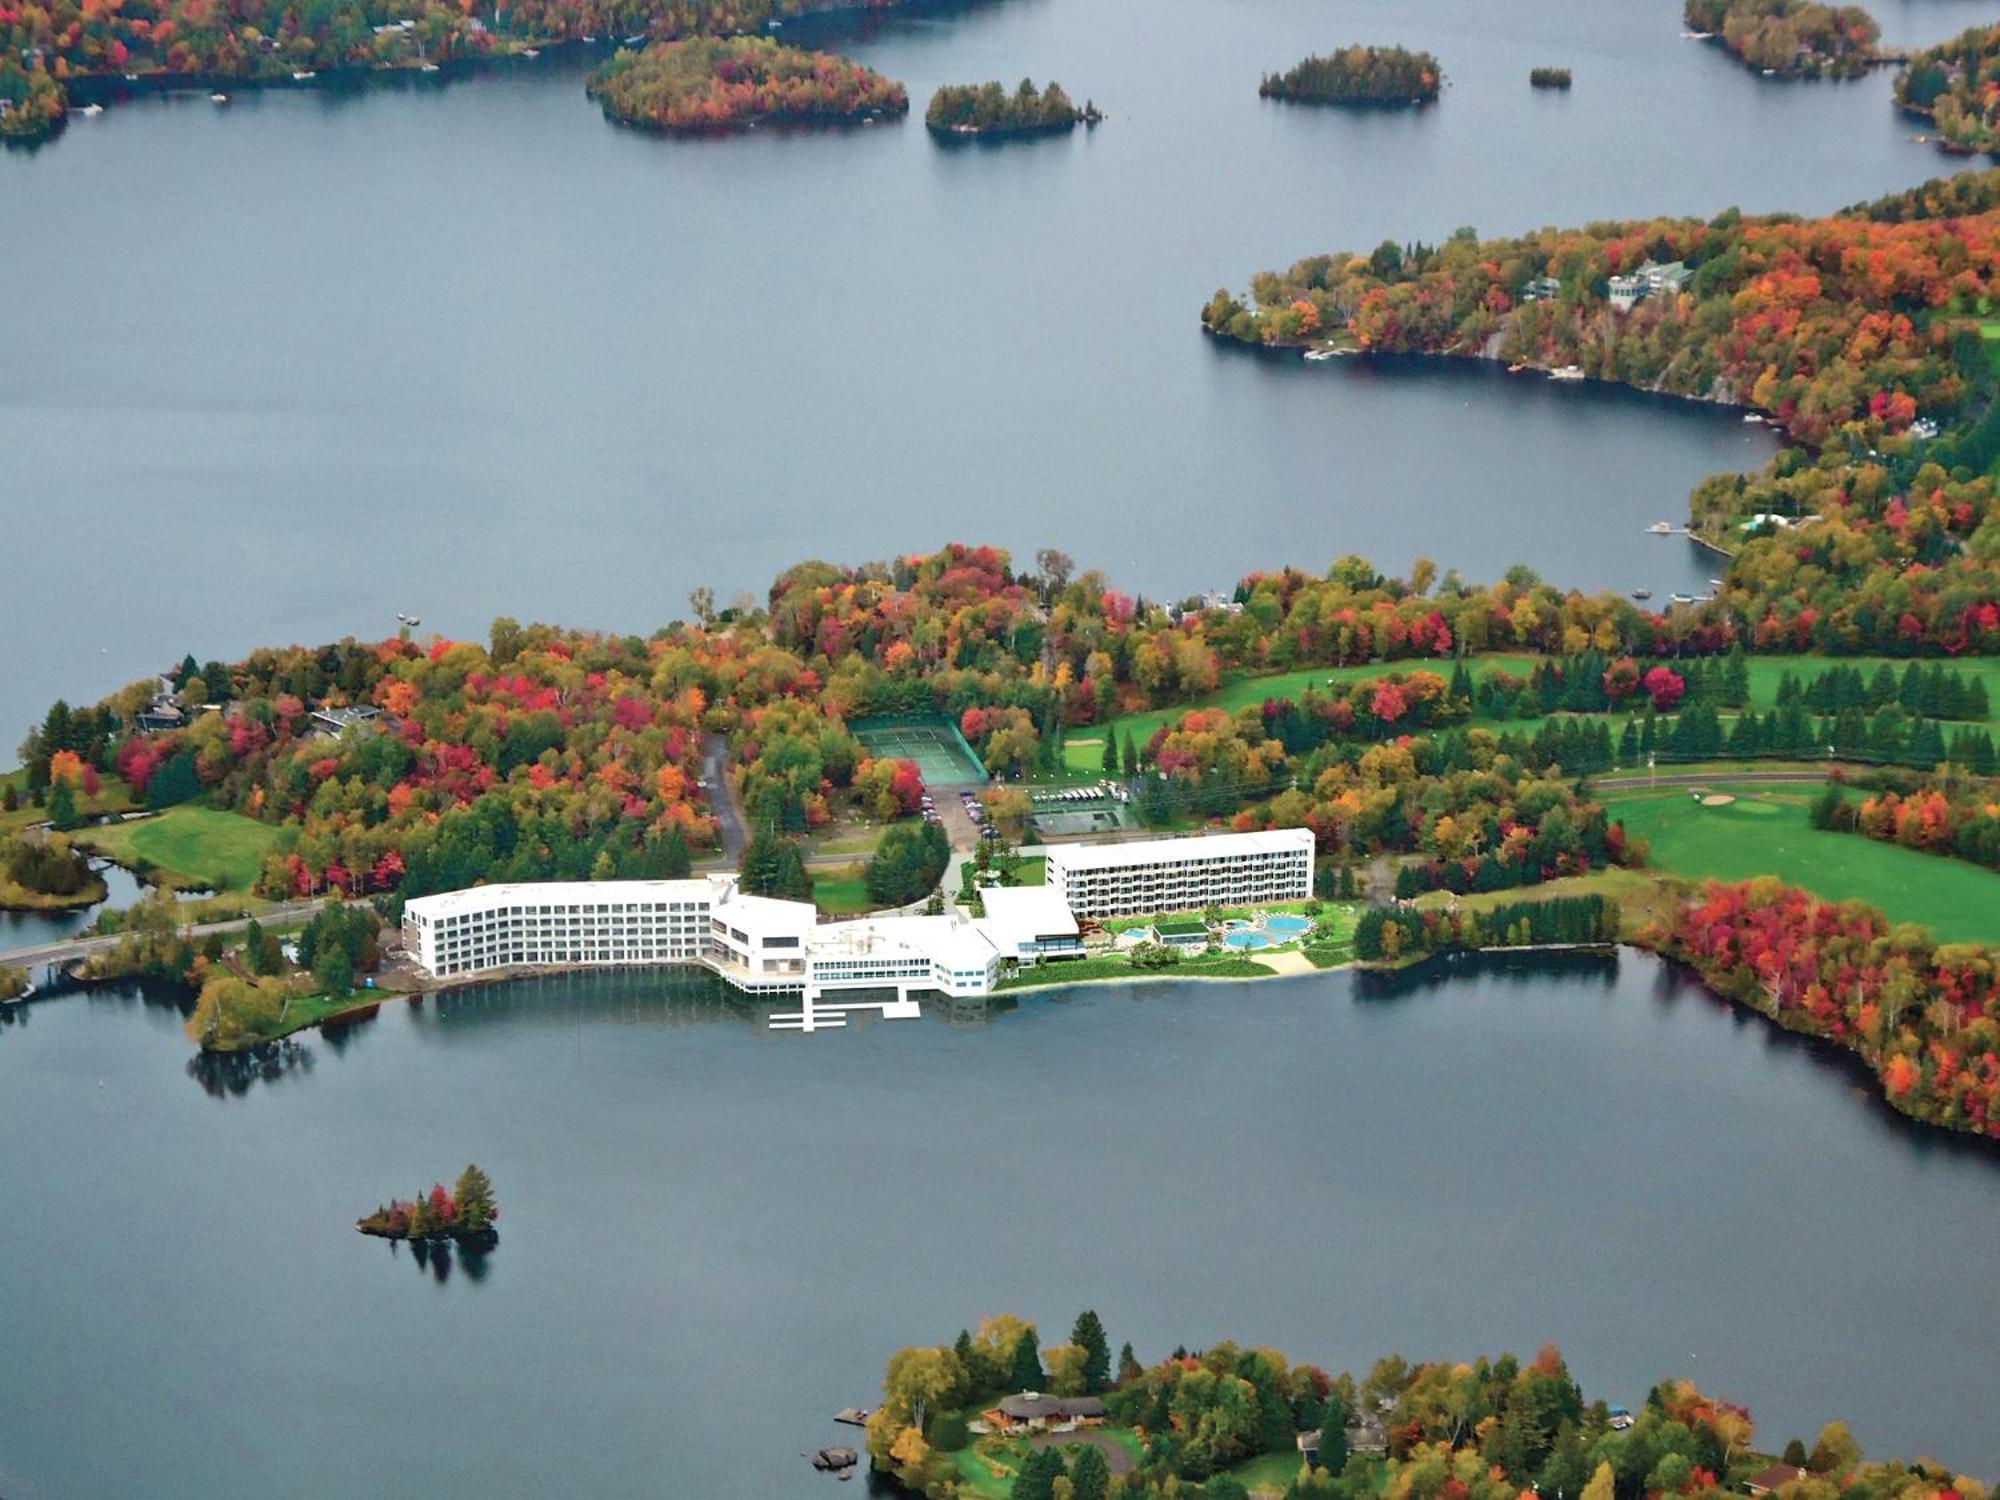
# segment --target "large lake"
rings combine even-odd
[[[83,699],[181,655],[392,629],[398,608],[466,634],[499,613],[643,630],[677,614],[691,585],[754,589],[802,555],[866,558],[962,538],[1061,547],[1156,595],[1228,583],[1244,570],[1362,551],[1398,568],[1422,553],[1486,579],[1516,560],[1584,586],[1686,588],[1713,564],[1640,531],[1708,471],[1761,463],[1769,441],[1723,412],[1470,370],[1265,360],[1208,344],[1194,322],[1208,292],[1317,249],[1661,211],[1837,207],[1946,169],[1887,107],[1888,82],[1772,86],[1679,35],[1675,1],[1006,0],[836,37],[924,100],[939,81],[1052,74],[1112,114],[1096,133],[1008,150],[939,151],[918,126],[675,144],[611,129],[582,95],[575,56],[446,83],[135,103],[0,162],[0,222],[31,255],[0,342],[0,513],[9,556],[0,745],[59,693]],[[808,1495],[826,1491],[796,1455],[840,1435],[827,1414],[871,1399],[887,1352],[1009,1308],[1059,1334],[1086,1303],[1144,1354],[1233,1335],[1334,1365],[1562,1343],[1591,1391],[1632,1404],[1657,1377],[1686,1374],[1751,1405],[1772,1443],[1843,1415],[1869,1446],[2000,1473],[2000,1309],[1978,1284],[2000,1214],[1995,1158],[1888,1117],[1852,1073],[1630,956],[1608,967],[1460,974],[1389,997],[1352,978],[1046,995],[980,1026],[904,1022],[811,1037],[773,1035],[692,979],[563,980],[391,1012],[270,1081],[191,1078],[177,1012],[129,996],[49,1000],[0,1034],[0,1492],[10,1500],[199,1495]],[[1352,38],[1433,46],[1453,80],[1441,106],[1415,116],[1341,115],[1260,104],[1257,73]],[[507,1213],[497,1254],[441,1277],[346,1227],[356,1213],[475,1159],[494,1173]],[[1875,0],[1893,42],[1934,40],[1990,13],[1960,0]],[[1524,74],[1542,61],[1576,68],[1571,95],[1531,95]]]
[[[1771,1445],[1842,1415],[1874,1453],[1925,1451],[1989,1475],[2000,1471],[2000,1304],[1980,1289],[2000,1208],[1994,1155],[1889,1117],[1846,1068],[1723,1005],[1645,956],[1614,962],[1487,969],[1389,991],[1344,974],[1299,981],[1083,989],[963,1026],[936,1016],[807,1037],[769,1032],[692,975],[553,980],[395,1008],[271,1082],[201,1086],[173,1010],[125,997],[52,999],[0,1037],[0,1492],[12,1500],[252,1496],[810,1496],[830,1493],[798,1455],[842,1436],[830,1413],[873,1400],[885,1356],[903,1342],[945,1339],[984,1311],[1018,1310],[1058,1338],[1086,1304],[1147,1357],[1229,1336],[1358,1370],[1384,1351],[1445,1358],[1560,1341],[1589,1391],[1635,1406],[1655,1379],[1684,1375],[1748,1403]],[[474,1158],[495,1177],[504,1238],[479,1275],[436,1273],[349,1228],[354,1215]]]
[[[1111,114],[1095,133],[995,150],[940,150],[916,121],[842,134],[670,142],[612,128],[581,92],[582,58],[555,56],[454,83],[237,93],[225,110],[197,95],[115,107],[38,152],[0,155],[0,224],[34,253],[14,279],[0,361],[0,498],[9,560],[0,745],[59,694],[85,699],[191,651],[204,660],[270,641],[391,633],[400,609],[445,632],[481,634],[496,613],[645,631],[681,613],[691,585],[763,590],[778,569],[811,554],[855,561],[962,539],[1065,549],[1156,597],[1231,583],[1246,570],[1363,552],[1398,570],[1422,553],[1486,579],[1518,560],[1582,587],[1698,588],[1716,565],[1685,542],[1644,535],[1705,473],[1760,464],[1770,441],[1726,413],[1498,375],[1263,361],[1204,341],[1196,312],[1213,289],[1319,250],[1624,215],[1835,207],[1951,170],[1888,105],[1889,77],[1817,86],[1762,81],[1713,48],[1680,40],[1679,0],[996,0],[832,39],[908,85],[918,111],[940,81],[1052,75]],[[1414,114],[1349,114],[1261,102],[1259,73],[1348,40],[1399,41],[1437,51],[1451,81],[1438,107]],[[1933,41],[1991,13],[1973,0],[1874,0],[1892,42]],[[1531,92],[1525,74],[1544,61],[1574,66],[1571,94]]]

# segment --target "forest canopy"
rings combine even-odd
[[[1683,17],[1689,30],[1717,37],[1725,48],[1750,67],[1790,76],[1854,78],[1881,59],[1877,48],[1880,27],[1866,10],[1854,5],[1829,6],[1813,0],[1686,0]]]
[[[1436,57],[1396,46],[1381,47],[1355,45],[1326,55],[1309,56],[1284,73],[1264,75],[1259,91],[1261,96],[1282,101],[1344,105],[1414,105],[1435,101],[1443,79]]]
[[[622,50],[588,78],[587,87],[610,118],[628,124],[674,131],[731,128],[763,120],[802,122],[837,121],[899,115],[909,108],[904,87],[861,65],[828,53],[803,51],[759,37],[701,38],[656,44],[640,52]]]
[[[925,122],[931,131],[966,134],[1014,134],[1066,132],[1079,123],[1096,124],[1102,117],[1091,102],[1079,108],[1053,79],[1042,91],[1026,77],[1010,95],[997,80],[977,85],[944,85],[935,92],[926,111]]]
[[[1915,55],[1895,83],[1895,100],[1901,108],[1932,120],[1940,142],[1949,148],[1968,152],[1991,151],[2000,146],[2000,24],[1970,28],[1959,36]]]

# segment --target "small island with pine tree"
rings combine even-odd
[[[1051,80],[1045,89],[1038,90],[1032,80],[1024,77],[1011,96],[997,80],[977,85],[944,85],[935,92],[926,111],[926,127],[936,135],[1001,137],[1069,133],[1078,123],[1093,127],[1104,118],[1091,100],[1078,108],[1057,82]]]
[[[1356,45],[1322,56],[1309,56],[1284,73],[1264,75],[1259,88],[1260,96],[1286,102],[1365,107],[1410,107],[1436,102],[1442,82],[1442,71],[1435,55],[1394,46],[1380,47]]]
[[[446,1239],[491,1244],[498,1242],[495,1224],[499,1215],[490,1179],[476,1165],[468,1164],[450,1191],[437,1182],[429,1192],[409,1201],[393,1200],[356,1222],[356,1228],[363,1234],[393,1240],[429,1241]]]

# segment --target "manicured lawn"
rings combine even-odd
[[[1320,667],[1266,676],[1232,675],[1217,692],[1195,704],[1176,705],[1116,718],[1109,726],[1121,745],[1127,731],[1141,750],[1159,726],[1176,721],[1193,707],[1219,707],[1232,710],[1272,698],[1297,698],[1307,686],[1345,683],[1424,668],[1449,677],[1455,663],[1412,660],[1341,668]],[[1885,662],[1900,679],[1910,658],[1799,656],[1752,656],[1747,659],[1752,705],[1762,713],[1775,707],[1780,678],[1788,671],[1807,681],[1832,665],[1854,666],[1867,677]],[[1086,776],[1100,774],[1103,737],[1101,728],[1079,729],[1064,742],[1065,765],[1070,772]],[[1970,657],[1940,661],[1948,669],[1982,678],[1991,704],[1989,724],[2000,725],[2000,657]],[[1469,659],[1467,665],[1476,683],[1495,669],[1526,677],[1540,658],[1521,654],[1494,654]],[[1533,720],[1499,721],[1476,715],[1474,722],[1496,725],[1505,722],[1533,729]],[[1622,727],[1623,715],[1612,715],[1614,734]],[[1919,664],[1927,668],[1933,659],[1923,658]]]
[[[240,815],[184,803],[146,820],[92,827],[79,833],[78,840],[121,864],[132,866],[143,860],[159,870],[178,886],[247,892],[254,883],[262,861],[281,836],[277,828]]]
[[[848,916],[875,909],[875,904],[868,895],[865,886],[865,869],[860,865],[851,865],[828,870],[814,870],[813,875],[813,900],[822,911],[831,916]]]
[[[1922,853],[1848,833],[1824,832],[1811,828],[1805,812],[1815,788],[1732,787],[1720,781],[1711,789],[1736,793],[1738,802],[1723,808],[1701,808],[1685,788],[1613,794],[1604,798],[1608,813],[1650,844],[1652,867],[1685,877],[1739,880],[1770,874],[1832,900],[1858,899],[1882,910],[1893,920],[1924,924],[1941,940],[2000,943],[2000,874],[1942,856]]]
[[[1266,1454],[1228,1471],[1249,1490],[1255,1494],[1260,1488],[1281,1496],[1298,1476],[1302,1465],[1301,1457],[1295,1452]]]
[[[1458,896],[1460,908],[1482,912],[1500,906],[1595,894],[1604,895],[1620,902],[1621,933],[1628,937],[1652,920],[1671,921],[1681,903],[1677,880],[1657,878],[1653,872],[1615,868],[1511,890]],[[1449,892],[1430,892],[1416,899],[1416,906],[1439,907],[1451,904]]]
[[[0,836],[48,819],[47,807],[36,807],[30,802],[25,768],[0,773],[0,786],[12,785],[20,805],[12,813],[0,812]],[[99,793],[94,797],[77,796],[78,811],[87,816],[131,811],[136,805],[126,784],[116,777],[107,776],[102,779]]]
[[[1162,969],[1138,969],[1122,956],[1067,960],[1040,965],[998,981],[996,991],[1055,986],[1102,979],[1147,980],[1168,980],[1187,977],[1244,978],[1270,977],[1274,970],[1247,958],[1222,955],[1192,957]]]

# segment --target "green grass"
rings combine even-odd
[[[828,916],[849,916],[876,909],[877,904],[868,896],[865,883],[865,869],[858,864],[832,870],[813,872],[813,901]]]
[[[35,807],[30,800],[25,768],[0,773],[0,786],[13,786],[20,804],[13,813],[0,812],[0,836],[48,819],[47,807]],[[132,810],[136,805],[126,784],[116,776],[104,776],[96,797],[77,796],[78,811],[86,816],[120,813]]]
[[[1164,980],[1192,977],[1227,978],[1269,978],[1275,971],[1250,959],[1228,955],[1190,957],[1162,969],[1139,969],[1122,955],[1059,961],[1036,966],[998,981],[996,991],[1053,986],[1096,980],[1116,979],[1133,981]]]
[[[1273,698],[1296,698],[1309,686],[1365,680],[1393,673],[1427,669],[1448,677],[1456,664],[1448,661],[1411,660],[1340,668],[1320,667],[1264,676],[1233,674],[1217,692],[1195,702],[1116,717],[1109,726],[1121,745],[1128,731],[1140,750],[1160,727],[1173,722],[1192,709],[1218,707],[1232,711]],[[1752,706],[1762,713],[1775,707],[1780,678],[1788,671],[1806,680],[1833,665],[1854,666],[1867,676],[1886,663],[1899,678],[1911,659],[1874,656],[1749,656],[1747,660]],[[1083,777],[1101,774],[1102,729],[1084,729],[1064,741],[1065,768]],[[1991,707],[1990,726],[2000,726],[2000,657],[1969,657],[1940,662],[1948,669],[1983,679]],[[1497,669],[1525,677],[1540,658],[1521,654],[1497,654],[1470,658],[1467,664],[1476,682]],[[1498,728],[1508,724],[1532,733],[1535,719],[1499,720],[1476,714],[1472,722]],[[1624,715],[1610,715],[1615,734],[1622,727]],[[1919,663],[1927,668],[1933,659],[1921,658]]]
[[[1671,922],[1682,902],[1681,882],[1665,872],[1611,868],[1525,887],[1459,896],[1456,901],[1463,910],[1484,911],[1498,906],[1520,904],[1595,894],[1606,896],[1620,902],[1621,936],[1630,937],[1652,920]],[[1415,904],[1421,907],[1445,907],[1454,900],[1448,892],[1431,892],[1417,898]]]
[[[1000,1452],[994,1455],[992,1462],[1006,1466],[1006,1473],[997,1477],[989,1471],[987,1459],[976,1451],[978,1439],[950,1455],[964,1495],[985,1500],[1010,1500],[1016,1471],[1027,1456],[1029,1445],[1025,1440],[1010,1440]],[[1143,1446],[1135,1433],[1126,1428],[1104,1427],[1095,1430],[1125,1450],[1136,1465],[1142,1457]]]
[[[1649,842],[1653,868],[1685,877],[1735,881],[1770,874],[1830,900],[1861,900],[1882,910],[1892,920],[1924,924],[1942,941],[2000,942],[2000,874],[1957,860],[1919,852],[1848,833],[1825,832],[1811,828],[1805,812],[1814,790],[1718,784],[1712,790],[1734,792],[1740,801],[1725,808],[1703,808],[1682,788],[1612,794],[1604,799],[1610,816],[1623,819],[1628,832]]]
[[[1303,1461],[1296,1452],[1266,1454],[1228,1471],[1253,1493],[1261,1488],[1282,1496],[1298,1476]]]
[[[89,828],[78,833],[78,841],[129,868],[143,861],[159,870],[169,883],[184,887],[246,892],[254,885],[262,860],[280,838],[280,829],[243,816],[184,803],[149,819]]]

